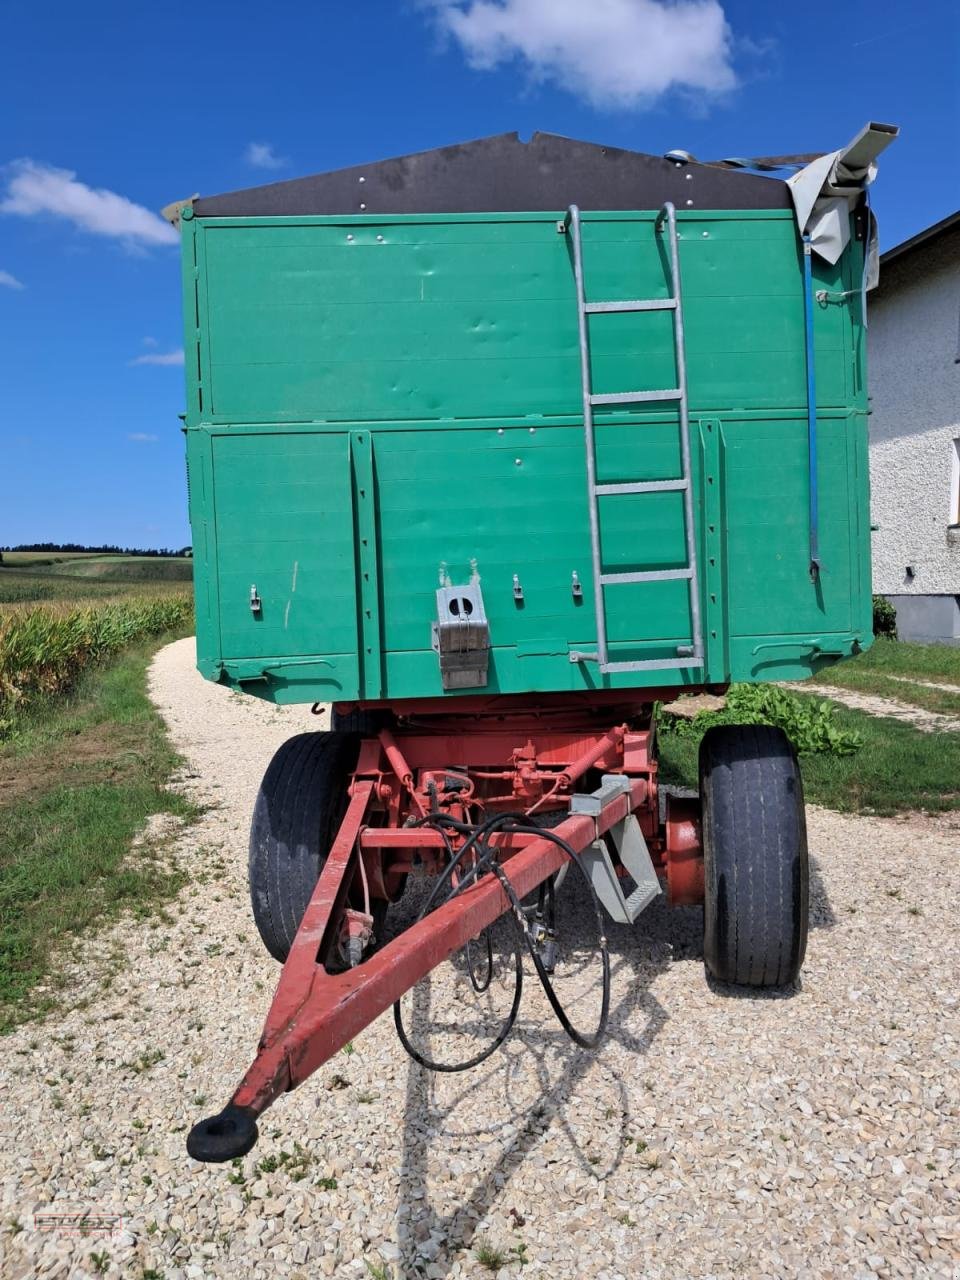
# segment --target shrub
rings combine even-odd
[[[709,727],[718,724],[764,724],[779,727],[786,733],[799,753],[841,755],[852,755],[864,744],[860,733],[838,727],[834,722],[835,706],[827,701],[815,702],[811,699],[799,697],[774,685],[733,684],[729,689],[724,709],[714,712],[702,712],[692,719],[668,714],[663,717],[664,727],[682,736],[700,738]]]
[[[873,607],[873,636],[880,636],[897,639],[897,616],[895,607],[882,595],[874,595],[872,599]]]

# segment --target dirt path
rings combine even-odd
[[[180,785],[211,807],[176,846],[191,879],[166,923],[129,921],[85,947],[64,979],[65,993],[87,1005],[6,1038],[0,1072],[0,1275],[12,1278],[163,1275],[164,1280],[343,1277],[364,1280],[372,1273],[429,1280],[489,1276],[475,1256],[483,1244],[504,1251],[499,1276],[515,1280],[675,1280],[679,1277],[954,1277],[960,1262],[960,1008],[957,995],[960,828],[951,821],[857,819],[810,809],[814,917],[801,991],[785,997],[734,998],[703,980],[699,909],[649,908],[634,930],[609,926],[614,971],[610,1036],[596,1056],[573,1050],[528,982],[517,1031],[502,1053],[464,1076],[430,1076],[407,1060],[386,1017],[265,1116],[260,1144],[237,1168],[195,1165],[184,1153],[185,1129],[224,1103],[253,1053],[277,971],[256,938],[245,895],[245,832],[256,785],[273,750],[289,734],[318,725],[304,708],[278,710],[207,684],[194,673],[190,641],[161,651],[150,683],[188,765]],[[35,1228],[32,1214],[49,1206],[123,1215],[123,1231],[101,1241]],[[117,947],[125,957],[105,985]]]
[[[960,685],[926,680],[918,678],[895,675],[885,672],[885,677],[896,682],[910,685],[914,685],[960,695]]]
[[[920,731],[927,733],[960,732],[960,717],[930,711],[890,698],[867,694],[837,686],[805,682],[801,684],[781,683],[781,687],[797,692],[830,699],[852,709],[861,711],[874,716],[897,719],[907,722]],[[929,687],[944,688],[950,687],[935,685]],[[925,683],[920,681],[907,683]]]

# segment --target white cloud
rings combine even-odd
[[[184,352],[182,348],[168,352],[150,352],[142,354],[128,362],[132,366],[152,365],[157,366],[182,366],[184,362]]]
[[[425,0],[442,30],[459,41],[470,67],[485,71],[520,60],[536,82],[550,82],[600,108],[644,108],[672,89],[711,97],[733,89],[738,81],[732,65],[732,38],[720,0],[454,0]]]
[[[0,285],[15,290],[23,290],[25,287],[23,283],[10,273],[4,270],[0,270]]]
[[[142,432],[129,433],[127,437],[129,441],[139,443],[153,443],[158,441],[158,435]]]
[[[244,160],[250,166],[266,170],[277,170],[286,166],[288,162],[286,158],[276,154],[272,145],[268,143],[250,142],[244,154]]]
[[[147,245],[177,244],[179,237],[173,227],[157,214],[112,191],[90,187],[78,180],[74,171],[56,168],[26,158],[9,165],[6,192],[0,204],[0,212],[30,217],[45,214],[64,218],[83,231],[120,240],[128,244]]]
[[[151,336],[147,336],[142,339],[142,345],[151,348],[156,348],[159,344],[156,338]]]

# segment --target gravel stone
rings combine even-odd
[[[185,1131],[197,1118],[221,1108],[252,1059],[279,969],[260,947],[247,901],[245,846],[254,793],[272,752],[291,734],[324,726],[306,707],[276,708],[205,682],[195,672],[192,640],[162,649],[151,668],[151,691],[185,760],[176,785],[206,808],[198,822],[174,836],[173,854],[190,881],[164,919],[127,920],[74,946],[55,981],[68,1007],[5,1038],[0,1067],[0,1275],[16,1279],[93,1277],[95,1251],[110,1277],[139,1277],[150,1268],[173,1280],[362,1277],[381,1265],[393,1279],[479,1280],[490,1275],[475,1256],[481,1243],[507,1251],[510,1280],[674,1280],[678,1277],[956,1277],[960,1263],[960,933],[960,823],[956,815],[873,820],[810,808],[812,928],[802,981],[797,991],[737,995],[703,977],[700,909],[651,905],[633,929],[608,924],[613,974],[609,1036],[596,1055],[572,1047],[530,975],[516,1031],[501,1052],[467,1075],[429,1075],[406,1058],[387,1015],[262,1118],[259,1146],[235,1166],[197,1166],[184,1152]],[[118,1232],[101,1240],[35,1229],[32,1214],[48,1208],[118,1214]],[[459,1010],[459,974],[448,964],[431,978],[436,1007]],[[582,1014],[588,1022],[597,988],[586,967]]]

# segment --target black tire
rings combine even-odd
[[[376,737],[383,728],[388,727],[391,718],[389,713],[383,710],[372,710],[356,709],[342,714],[334,706],[331,710],[331,729],[336,732],[357,734],[361,737]]]
[[[272,758],[259,789],[252,818],[249,848],[249,883],[254,919],[267,951],[277,960],[285,961],[317,881],[332,840],[346,807],[348,778],[358,759],[359,739],[351,734],[319,732],[298,735],[285,742]]]
[[[780,987],[796,981],[805,955],[808,926],[809,880],[808,855],[802,783],[796,752],[781,729],[767,726],[722,725],[707,730],[700,747],[700,784],[702,805],[705,884],[704,957],[707,970],[720,982],[753,987]]]

